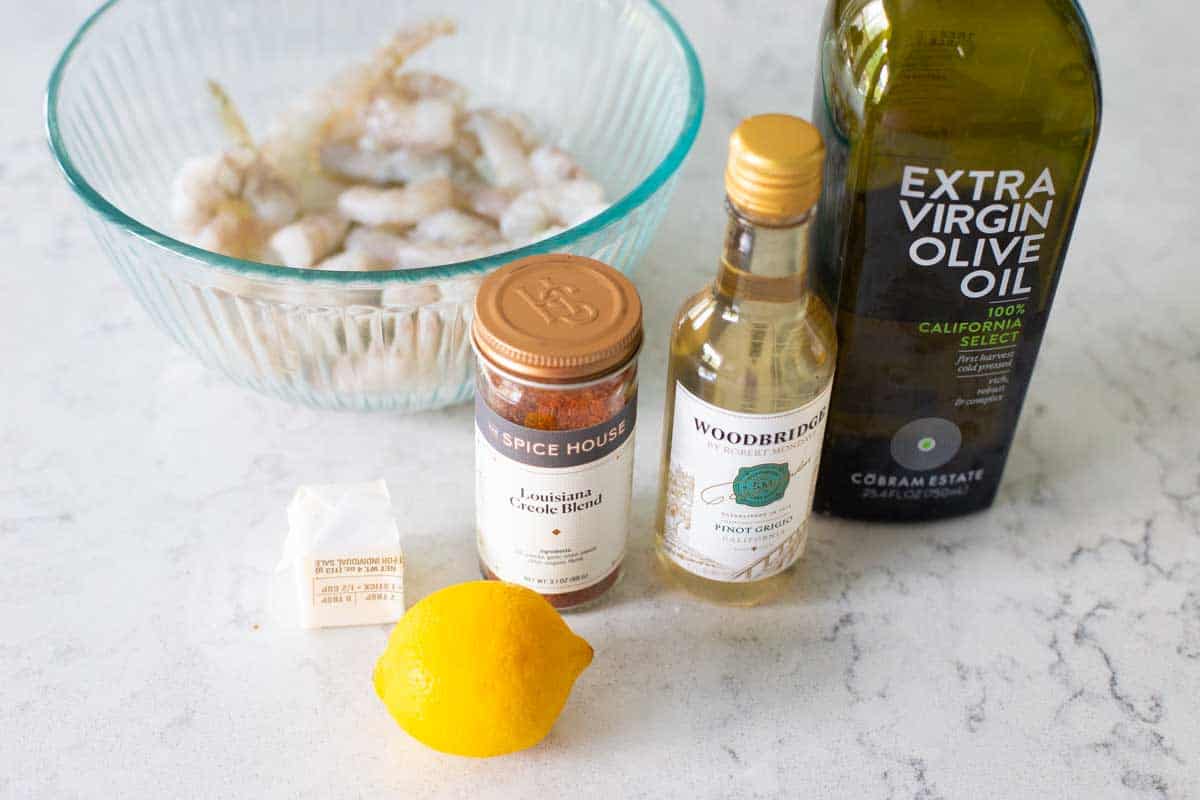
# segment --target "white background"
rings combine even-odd
[[[93,3],[2,0],[0,64],[0,366],[0,797],[295,796],[1033,798],[1200,797],[1200,294],[1197,151],[1200,87],[1194,4],[1176,0],[1087,2],[1103,60],[1107,109],[1098,158],[1003,490],[993,511],[967,520],[899,529],[818,520],[794,593],[775,606],[749,612],[703,607],[653,579],[650,559],[666,328],[683,291],[711,278],[722,235],[721,177],[726,134],[741,116],[769,110],[810,111],[817,0],[676,0],[670,3],[699,49],[709,86],[707,117],[671,210],[638,276],[648,311],[629,574],[608,605],[569,620],[597,649],[552,736],[532,752],[481,763],[433,754],[399,731],[374,697],[369,680],[386,628],[284,633],[271,628],[264,600],[285,530],[284,509],[297,484],[387,478],[400,504],[411,476],[422,475],[423,512],[405,516],[410,599],[474,576],[471,406],[411,418],[314,413],[250,394],[206,371],[155,330],[92,243],[78,206],[51,164],[41,131],[41,95],[53,60]]]

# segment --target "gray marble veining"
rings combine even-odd
[[[1200,323],[1195,138],[1200,77],[1191,49],[1176,45],[1197,20],[1192,4],[1086,2],[1103,58],[1107,107],[1100,151],[1000,499],[991,512],[959,521],[899,528],[821,520],[791,596],[753,612],[703,607],[656,580],[650,556],[666,328],[683,289],[710,279],[722,232],[721,177],[725,134],[742,115],[765,110],[809,111],[817,1],[676,0],[671,4],[701,52],[710,93],[708,114],[673,207],[638,276],[648,310],[633,536],[627,574],[609,604],[569,620],[598,653],[546,743],[514,757],[478,763],[437,755],[401,734],[375,699],[368,679],[386,628],[286,632],[273,625],[266,596],[285,530],[284,509],[296,484],[386,477],[405,513],[410,598],[475,575],[472,534],[470,410],[463,407],[413,418],[315,413],[250,394],[205,371],[156,331],[96,250],[81,212],[48,157],[40,129],[40,95],[53,58],[92,3],[70,0],[33,5],[4,0],[9,43],[0,52],[0,220],[3,390],[0,403],[0,797],[292,796],[1032,798],[1200,798]]]

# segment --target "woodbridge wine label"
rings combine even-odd
[[[728,583],[750,582],[769,578],[791,567],[804,551],[829,395],[828,389],[801,408],[773,413],[736,413],[704,401],[680,383],[675,387],[670,459],[667,471],[662,546],[665,556],[685,570],[706,579]]]
[[[838,363],[815,504],[816,510],[865,519],[910,520],[950,516],[983,509],[994,499],[1051,306],[1098,134],[1100,90],[1093,44],[1083,15],[1072,0],[1019,0],[1006,4],[934,0],[832,0],[823,30],[815,115],[827,144],[826,176],[812,252],[824,291],[837,299]]]

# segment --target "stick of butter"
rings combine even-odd
[[[364,483],[299,487],[288,508],[289,531],[279,571],[292,571],[299,626],[313,628],[391,623],[404,614],[403,585],[404,562],[399,533],[385,481]]]

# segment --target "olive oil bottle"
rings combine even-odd
[[[825,178],[812,257],[824,293],[837,298],[838,366],[816,499],[817,510],[863,519],[912,520],[952,516],[986,508],[995,496],[1046,324],[1097,139],[1100,113],[1100,84],[1093,42],[1082,12],[1073,0],[831,0],[822,30],[814,116],[827,144]]]
[[[729,219],[725,245],[715,282],[686,300],[673,325],[670,348],[657,545],[659,560],[669,576],[689,591],[716,602],[752,606],[782,589],[805,546],[836,355],[832,317],[826,304],[809,288],[808,241],[821,182],[823,147],[815,127],[797,118],[773,113],[743,120],[731,138],[726,183]]]

